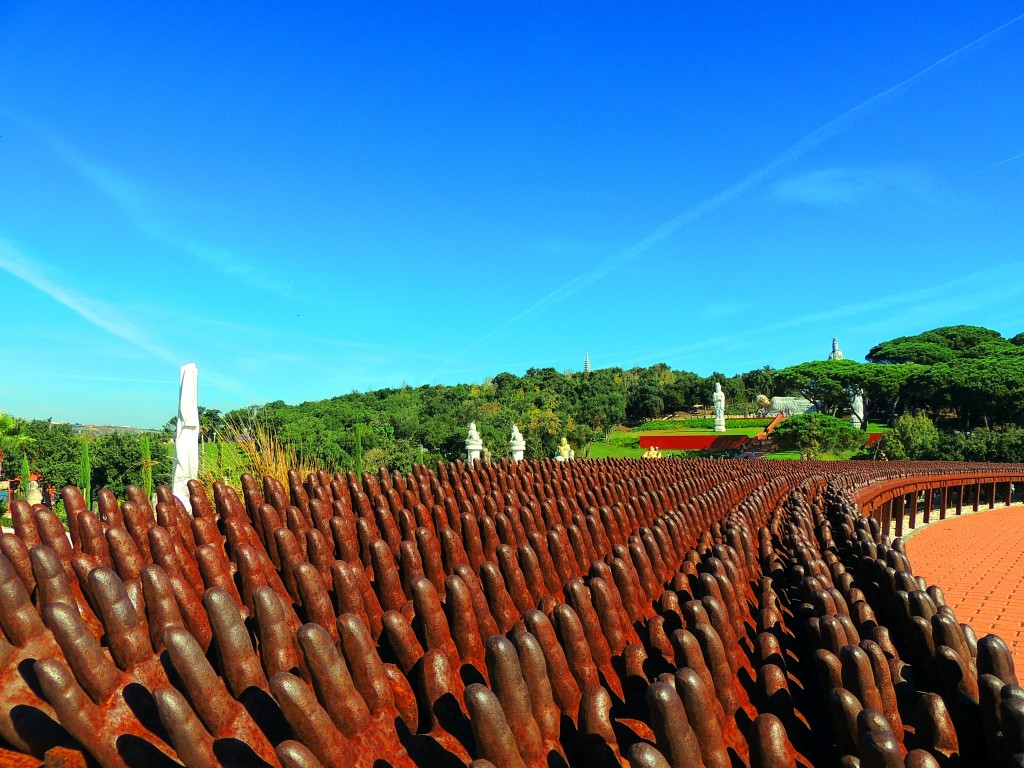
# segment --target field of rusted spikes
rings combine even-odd
[[[245,477],[241,497],[228,485],[215,486],[212,500],[193,482],[190,513],[163,487],[154,510],[138,487],[98,493],[98,514],[88,510],[75,488],[64,489],[70,536],[46,507],[13,503],[14,532],[0,537],[0,761],[21,765],[184,766],[277,766],[301,768],[632,766],[636,767],[1024,766],[1024,700],[1006,644],[994,635],[980,639],[945,606],[941,589],[913,576],[900,540],[890,543],[852,504],[852,490],[895,475],[938,472],[934,466],[855,463],[603,460],[416,467],[411,474],[290,476],[288,489],[272,478]]]

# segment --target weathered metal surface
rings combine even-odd
[[[912,526],[917,511],[903,502],[923,492],[927,516],[937,495],[944,505],[989,502],[1024,479],[1024,467],[986,465],[607,460],[415,466],[411,473],[289,475],[287,487],[272,478],[243,477],[243,493],[216,483],[212,501],[199,483],[190,483],[191,513],[162,487],[155,510],[137,487],[127,487],[123,501],[103,489],[93,513],[75,489],[64,489],[70,538],[51,511],[19,501],[11,509],[15,530],[0,540],[0,753],[25,755],[25,765],[366,767],[460,765],[543,768],[555,766],[903,766],[1020,764],[1024,759],[1024,698],[1005,642],[959,623],[938,588],[914,576],[900,541],[886,538],[897,500]]]

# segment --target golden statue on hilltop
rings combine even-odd
[[[649,459],[658,459],[662,458],[662,454],[658,446],[652,446],[646,450],[642,456],[642,458]]]

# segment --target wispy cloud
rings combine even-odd
[[[928,286],[877,297],[867,300],[838,305],[761,326],[746,328],[741,332],[704,338],[699,341],[669,349],[650,350],[624,362],[626,364],[647,360],[654,356],[670,358],[711,348],[717,348],[743,340],[750,344],[761,344],[783,333],[799,328],[856,319],[859,331],[868,328],[875,319],[879,319],[881,329],[892,328],[894,311],[918,317],[930,317],[935,323],[963,316],[962,305],[980,304],[991,296],[991,286],[1000,285],[1000,297],[1005,301],[1024,294],[1024,262],[1010,262]],[[957,302],[950,302],[950,296],[957,296]]]
[[[145,185],[107,166],[84,153],[51,131],[22,119],[16,118],[100,193],[114,204],[133,227],[159,245],[185,254],[243,285],[278,295],[285,295],[281,282],[263,268],[241,257],[231,249],[217,246],[177,231],[153,212],[153,203]]]
[[[909,77],[863,101],[805,136],[765,165],[717,194],[695,205],[667,221],[637,242],[550,292],[528,307],[493,329],[462,350],[461,355],[476,348],[523,321],[536,316],[563,302],[665,240],[683,227],[715,211],[776,176],[795,161],[848,128],[854,123],[896,97],[936,70],[956,60],[987,42],[994,35],[1024,19],[1024,14],[1020,14],[1007,22],[937,60]]]
[[[51,265],[29,257],[5,240],[0,237],[0,271],[5,272],[38,290],[79,316],[87,322],[123,341],[133,347],[175,367],[180,366],[185,359],[152,338],[151,335],[112,305],[68,288],[76,282],[60,274],[59,270]],[[224,392],[239,394],[245,390],[235,381],[206,366],[202,375],[205,382]],[[138,379],[139,383],[151,383],[151,380]]]
[[[164,388],[168,388],[170,381],[166,379],[154,379],[108,376],[98,376],[55,372],[48,370],[40,370],[24,369],[19,371],[19,378],[34,377],[49,379],[65,379],[87,381],[141,384],[150,384]]]
[[[109,333],[136,348],[175,365],[179,359],[111,305],[88,296],[82,295],[68,288],[72,281],[60,279],[54,267],[31,259],[4,240],[0,240],[0,269],[30,285],[77,314],[91,324]]]
[[[818,170],[781,180],[773,189],[775,196],[780,199],[827,209],[853,209],[875,202],[885,202],[890,208],[893,203],[921,204],[948,207],[951,195],[946,184],[933,173],[923,169],[903,167],[881,167],[877,168],[832,168]]]
[[[223,349],[243,348],[259,339],[268,339],[282,342],[289,348],[309,350],[311,354],[322,354],[326,347],[380,354],[389,359],[405,359],[426,360],[438,363],[452,363],[454,359],[427,347],[401,347],[373,342],[345,338],[341,336],[327,336],[303,334],[291,329],[286,330],[255,325],[217,318],[197,317],[153,306],[147,310],[149,315],[171,318],[199,329],[217,328],[232,331],[230,337],[223,337]],[[218,338],[210,338],[209,343],[219,343]]]

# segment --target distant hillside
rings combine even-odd
[[[93,436],[98,436],[114,434],[160,434],[161,430],[139,428],[127,426],[104,425],[73,423],[67,423],[67,424],[76,435]],[[64,423],[66,422],[53,422],[56,423]]]
[[[1024,424],[1024,337],[1004,338],[993,330],[972,326],[951,326],[881,343],[872,349],[868,361],[825,360],[826,344],[819,359],[777,371],[768,366],[730,377],[716,372],[707,377],[686,371],[674,371],[665,363],[629,369],[607,368],[584,372],[561,372],[552,368],[530,369],[521,377],[505,371],[481,383],[374,390],[291,406],[279,401],[230,412],[223,419],[243,434],[263,426],[312,462],[322,466],[409,469],[413,462],[463,457],[467,424],[475,422],[491,457],[507,457],[510,429],[515,423],[527,440],[526,458],[551,457],[562,435],[578,450],[605,437],[612,428],[682,412],[693,413],[709,406],[715,381],[722,383],[729,415],[755,412],[757,395],[802,395],[830,415],[848,415],[853,392],[861,393],[868,419],[889,424],[901,413],[923,411],[942,428],[971,429],[980,425]]]

